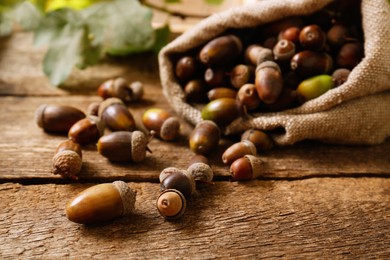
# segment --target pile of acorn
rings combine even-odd
[[[248,113],[252,114],[281,111],[299,106],[305,102],[317,98],[329,90],[339,86],[346,82],[351,70],[364,58],[363,33],[361,22],[360,1],[339,0],[333,2],[319,11],[307,16],[290,17],[254,28],[232,29],[198,47],[183,53],[172,55],[176,79],[183,89],[186,102],[201,108],[202,121],[197,125],[191,134],[189,144],[194,153],[206,155],[211,153],[218,144],[221,129],[239,117],[245,117]],[[260,175],[261,161],[256,154],[272,147],[272,140],[263,132],[251,129],[242,134],[241,141],[228,148],[222,156],[222,162],[229,164],[233,180],[247,180]]]
[[[143,87],[141,82],[134,82],[130,84],[122,77],[105,81],[98,89],[98,95],[102,97],[104,101],[91,103],[85,113],[75,107],[63,105],[41,105],[36,111],[35,115],[37,124],[45,131],[51,133],[66,134],[69,138],[59,144],[53,158],[52,173],[76,180],[82,167],[82,147],[96,144],[98,152],[112,162],[139,162],[145,159],[148,148],[147,144],[152,136],[165,141],[172,141],[177,137],[180,131],[180,121],[166,110],[158,108],[149,108],[142,114],[142,123],[149,133],[137,130],[134,118],[127,105],[143,98]],[[136,194],[124,181],[114,181],[116,182],[96,185],[85,190],[69,201],[66,206],[66,214],[69,220],[84,224],[93,224],[107,221],[119,216],[130,214],[134,207]],[[195,190],[197,183],[211,183],[213,176],[213,172],[206,157],[196,155],[190,162],[188,169],[182,170],[172,167],[163,170],[160,175],[161,187],[156,206],[161,215],[168,219],[174,219],[182,216],[186,208],[186,201]]]

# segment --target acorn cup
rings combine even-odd
[[[253,179],[255,179],[260,176],[261,176],[262,172],[263,161],[258,157],[251,155],[245,155],[245,156],[235,160],[231,165],[230,167],[231,179],[233,181],[245,181]]]
[[[252,65],[256,66],[260,64],[265,61],[273,61],[274,57],[273,52],[269,49],[257,44],[253,44],[249,46],[248,46],[245,51],[244,58],[246,62]]]
[[[79,193],[66,204],[66,216],[70,221],[82,224],[97,224],[107,222],[123,216],[131,214],[134,208],[136,197],[136,192],[131,189],[124,181],[116,181],[115,182],[95,185]]]
[[[108,159],[113,162],[139,162],[144,160],[146,156],[146,151],[150,151],[147,145],[149,141],[149,137],[140,131],[128,132],[130,131],[117,131],[103,136],[98,140],[97,147],[98,152],[102,155]]]
[[[82,151],[80,145],[76,143],[71,140],[67,140],[61,143],[60,143],[56,150],[55,154],[53,158],[53,167],[52,171],[54,175],[58,174],[66,178],[70,178],[75,180],[79,179],[77,175],[80,171],[82,166]]]
[[[199,183],[204,183],[209,184],[213,181],[214,173],[210,165],[208,160],[205,156],[201,155],[194,155],[191,159],[189,165],[187,169],[188,174],[192,175],[197,185]]]
[[[167,111],[163,109],[157,108],[150,108],[144,112],[142,118],[142,122],[146,129],[150,131],[153,135],[158,137],[165,141],[171,141],[175,139],[179,135],[180,131],[180,122],[178,118],[173,116]]]
[[[123,102],[118,98],[108,98],[102,102],[99,106],[98,115],[101,120],[105,123],[106,127],[113,131],[131,131],[135,130],[136,124],[133,116]]]

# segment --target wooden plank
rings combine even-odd
[[[100,100],[97,96],[78,95],[80,96],[52,97],[0,97],[0,123],[0,132],[2,136],[0,140],[0,182],[25,181],[29,179],[63,181],[60,177],[51,175],[51,159],[58,144],[67,137],[48,134],[42,131],[36,124],[34,118],[35,111],[38,106],[45,103],[54,104],[70,104],[85,111],[90,102]],[[312,176],[390,175],[390,139],[385,144],[374,146],[342,146],[321,144],[316,142],[305,142],[287,147],[278,147],[266,153],[259,155],[265,160],[263,178],[302,178]],[[157,176],[163,168],[171,166],[184,168],[193,154],[188,147],[188,135],[192,128],[183,121],[182,135],[174,142],[164,142],[155,138],[150,142],[149,146],[152,151],[142,163],[132,164],[119,164],[111,163],[97,153],[94,145],[84,147],[84,164],[80,177],[80,181],[102,181],[107,179],[120,178],[129,181],[157,181]],[[147,99],[139,104],[130,105],[129,108],[141,128],[141,114],[151,106],[162,107],[169,110],[169,106],[161,96],[161,92],[156,90],[155,85],[146,85]],[[217,176],[230,176],[229,168],[221,162],[221,155],[228,145],[232,144],[234,139],[225,138],[218,149],[210,156],[210,160]]]
[[[129,183],[131,187],[137,191],[136,209],[133,215],[102,226],[85,226],[76,224],[67,220],[64,213],[64,207],[69,198],[91,184],[53,185],[40,185],[0,184],[0,191],[0,258],[31,258],[42,257],[46,259],[69,258],[106,258],[113,259],[136,258],[161,259],[192,258],[200,259],[217,258],[248,258],[253,259],[282,257],[290,259],[303,258],[309,259],[318,258],[365,259],[369,258],[384,259],[390,255],[390,179],[376,178],[316,178],[307,180],[287,181],[253,181],[246,183],[219,182],[199,190],[189,201],[187,210],[182,219],[172,222],[165,221],[155,210],[155,201],[159,188],[158,184],[144,183]]]

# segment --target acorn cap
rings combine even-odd
[[[102,136],[104,135],[105,125],[103,121],[98,117],[97,116],[89,115],[88,118],[93,121],[96,125],[97,128],[99,132],[99,135]]]
[[[77,152],[70,150],[65,150],[58,152],[53,158],[53,167],[52,171],[54,174],[58,174],[64,177],[72,178],[73,179],[78,179],[77,175],[80,171],[82,166],[82,160],[80,156]]]
[[[178,118],[176,117],[169,117],[169,118],[165,120],[161,127],[160,133],[160,137],[164,140],[169,141],[174,139],[178,134],[180,127],[180,122]]]
[[[256,72],[262,69],[267,68],[272,68],[280,72],[281,73],[280,67],[279,66],[276,62],[272,61],[265,61],[261,63],[256,67]]]
[[[114,181],[112,184],[118,191],[121,197],[123,205],[123,211],[122,215],[129,215],[133,210],[135,205],[136,197],[136,192],[131,189],[128,185],[128,184],[122,181]]]
[[[262,48],[258,53],[256,64],[258,65],[266,61],[272,61],[274,60],[273,53],[270,49],[266,48]]]
[[[252,167],[252,170],[253,174],[252,179],[255,179],[261,175],[264,162],[263,160],[262,160],[258,157],[251,155],[245,155],[244,157],[249,160],[250,163]]]
[[[103,113],[107,107],[108,107],[114,104],[120,104],[124,105],[124,103],[119,98],[111,97],[113,98],[109,98],[103,101],[102,102],[99,106],[98,115],[99,118],[101,118]]]
[[[131,150],[132,160],[135,162],[139,162],[143,160],[145,158],[146,154],[147,147],[148,141],[149,141],[147,137],[143,132],[137,130],[133,132],[132,133],[131,146]]]
[[[194,163],[188,167],[187,172],[193,177],[195,181],[200,181],[211,182],[213,179],[214,174],[213,171],[209,165],[205,163],[201,162],[198,162]]]

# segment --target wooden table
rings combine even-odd
[[[107,60],[100,65],[83,71],[75,71],[68,82],[66,91],[51,87],[42,72],[41,65],[44,50],[32,48],[32,35],[18,32],[13,37],[1,40],[0,45],[0,258],[42,258],[46,259],[69,258],[105,258],[110,259],[133,258],[169,259],[178,258],[204,259],[213,258],[277,258],[389,258],[390,251],[390,140],[378,146],[346,146],[323,144],[312,141],[303,142],[290,147],[278,147],[261,155],[267,166],[261,179],[245,182],[229,182],[229,168],[221,163],[220,155],[232,140],[227,140],[210,158],[215,174],[215,184],[200,188],[189,201],[186,213],[180,220],[169,222],[161,217],[154,206],[159,191],[158,176],[163,168],[170,166],[184,168],[192,154],[187,145],[187,135],[192,127],[183,121],[183,133],[177,141],[168,143],[154,138],[148,145],[153,152],[141,163],[113,164],[98,154],[94,146],[83,147],[83,166],[79,181],[72,181],[51,174],[51,161],[55,148],[67,137],[47,134],[37,127],[34,118],[35,109],[42,104],[70,104],[85,111],[90,102],[101,100],[96,94],[96,87],[105,79],[116,76],[124,76],[130,80],[141,80],[145,86],[145,98],[142,102],[129,106],[138,123],[143,112],[150,107],[170,108],[161,93],[156,56],[144,55],[128,60]],[[133,215],[100,226],[86,226],[73,223],[65,218],[64,208],[67,201],[78,192],[97,183],[110,182],[115,180],[125,180],[137,193],[136,209]]]

